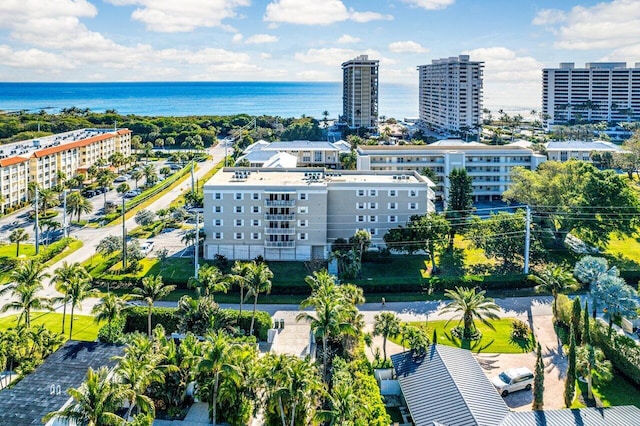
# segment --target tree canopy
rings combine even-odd
[[[568,234],[574,232],[589,245],[606,246],[612,233],[630,235],[635,232],[640,210],[640,203],[625,181],[612,170],[599,170],[589,163],[578,161],[558,162],[550,161],[543,163],[535,172],[521,167],[514,168],[512,172],[512,186],[502,195],[506,201],[527,204],[532,208],[536,219],[552,230],[557,245],[562,245]]]

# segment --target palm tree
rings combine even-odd
[[[112,293],[109,293],[103,297],[100,302],[93,307],[92,312],[94,316],[94,322],[98,323],[105,320],[110,325],[113,321],[119,317],[122,312],[127,308],[126,299],[118,296]]]
[[[485,290],[476,292],[476,288],[470,288],[456,287],[455,290],[446,290],[444,294],[453,300],[442,309],[442,313],[451,312],[459,312],[462,314],[463,328],[463,338],[470,339],[476,329],[474,320],[477,319],[492,329],[494,329],[493,325],[488,321],[498,319],[499,306],[495,304],[493,299],[485,296]]]
[[[107,169],[102,169],[99,173],[97,177],[97,181],[100,187],[105,188],[103,192],[104,201],[104,205],[106,208],[106,201],[107,193],[106,189],[108,189],[112,183],[114,178],[115,178],[115,174],[111,171]]]
[[[93,209],[92,203],[79,192],[75,191],[70,193],[67,197],[67,201],[66,212],[71,215],[76,214],[79,223],[81,214],[86,214],[90,213]]]
[[[197,279],[190,279],[190,284],[196,287],[198,294],[208,298],[213,292],[222,292],[226,293],[229,287],[229,283],[226,276],[215,266],[211,266],[203,265],[198,271],[198,275]]]
[[[389,312],[381,312],[380,314],[376,314],[374,318],[374,335],[379,335],[383,337],[383,359],[387,360],[386,351],[386,347],[387,339],[395,337],[400,334],[400,320],[395,313]]]
[[[145,177],[146,181],[145,185],[150,186],[152,186],[157,180],[157,173],[154,166],[151,164],[146,164],[143,169],[142,172]]]
[[[51,189],[45,189],[40,189],[38,194],[39,208],[41,208],[43,213],[47,213],[46,212],[48,208],[56,206],[60,204],[57,193]]]
[[[245,269],[249,263],[236,261],[232,267],[231,272],[229,279],[234,283],[238,285],[240,289],[239,319],[242,317],[242,311],[244,299],[244,291],[246,287],[246,281],[245,277],[247,273]]]
[[[81,302],[89,297],[95,296],[97,293],[97,289],[91,288],[91,276],[88,274],[83,274],[81,273],[72,277],[68,285],[68,299],[71,304],[70,329],[69,338],[71,341],[72,336],[74,317],[74,311],[77,306],[81,310]],[[85,269],[80,266],[80,268]]]
[[[50,276],[44,271],[45,266],[36,259],[30,259],[25,262],[20,262],[16,268],[12,270],[9,276],[11,283],[0,290],[0,296],[10,292],[17,300],[8,303],[1,308],[0,312],[6,312],[11,309],[21,311],[18,321],[18,326],[24,318],[26,327],[29,328],[31,324],[31,311],[34,309],[51,309],[50,300],[37,294],[43,289],[42,281]]]
[[[158,357],[152,355],[148,357],[138,358],[131,356],[118,357],[119,362],[116,370],[121,383],[128,386],[128,403],[129,407],[124,419],[130,420],[135,407],[139,407],[137,411],[147,414],[151,414],[155,418],[155,409],[154,404],[151,398],[145,394],[148,387],[155,383],[162,383],[164,380],[164,375],[157,365]]]
[[[138,182],[144,175],[142,171],[140,170],[136,170],[131,173],[132,180],[133,179],[134,179],[136,187],[137,190],[138,188]]]
[[[133,289],[133,293],[143,299],[148,304],[148,336],[151,337],[152,325],[151,321],[152,315],[152,309],[154,302],[167,295],[177,287],[174,285],[166,285],[164,284],[160,275],[156,276],[151,275],[142,279],[140,286]]]
[[[253,335],[254,331],[254,326],[257,303],[259,294],[264,293],[268,294],[270,292],[272,284],[270,279],[273,278],[273,274],[266,263],[257,263],[253,261],[247,265],[245,278],[247,291],[247,297],[254,296],[253,306],[253,310],[250,328],[250,335]]]
[[[11,232],[11,233],[9,237],[9,241],[12,243],[16,244],[16,258],[17,256],[18,258],[19,254],[20,243],[28,240],[29,237],[27,233],[24,228],[18,228]]]
[[[110,375],[109,369],[102,367],[96,371],[89,367],[86,380],[77,388],[71,388],[66,391],[73,400],[70,404],[58,411],[48,413],[43,419],[43,423],[55,418],[74,424],[91,426],[114,425],[125,425],[125,421],[115,413],[125,399],[128,394],[126,388],[116,383]]]
[[[538,275],[531,274],[527,277],[536,284],[536,290],[538,291],[551,292],[554,298],[553,305],[553,313],[555,317],[557,313],[557,295],[569,291],[574,290],[578,287],[578,283],[572,274],[560,266],[547,265]]]
[[[587,381],[588,391],[588,398],[593,398],[593,384],[608,382],[613,378],[612,371],[612,363],[606,359],[604,353],[600,348],[595,348],[592,344],[587,344],[576,348],[576,371]]]
[[[45,229],[44,231],[46,236],[45,240],[48,245],[51,231],[60,229],[62,228],[62,224],[61,223],[54,220],[48,219],[44,219],[39,222],[40,227]]]
[[[62,302],[63,306],[62,329],[61,333],[64,333],[65,328],[66,310],[67,305],[70,299],[70,289],[72,280],[77,276],[81,276],[85,279],[90,280],[91,278],[90,274],[77,262],[69,265],[65,260],[61,266],[55,269],[53,277],[53,282],[55,283],[55,287],[58,292],[62,293],[63,296],[55,299],[55,302]]]
[[[209,388],[211,396],[212,418],[212,425],[216,425],[217,419],[217,405],[218,391],[220,379],[220,375],[223,370],[232,368],[229,363],[229,359],[230,345],[227,337],[221,332],[207,334],[202,355],[199,359],[197,366],[197,370],[202,373],[208,374],[213,376],[213,382],[209,384]]]

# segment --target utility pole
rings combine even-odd
[[[126,268],[127,262],[127,245],[126,236],[125,215],[125,199],[123,196],[122,201],[122,228],[123,250],[122,248],[123,256],[123,270],[127,269]]]
[[[38,255],[39,253],[39,205],[38,207],[39,201],[39,189],[36,183],[35,190],[35,254]]]
[[[63,222],[62,224],[63,228],[63,232],[64,238],[68,238],[67,219],[66,214],[67,196],[67,191],[65,188],[63,191]]]
[[[194,175],[194,162],[192,159],[191,164],[191,189],[192,195],[195,194]]]
[[[194,259],[194,278],[198,279],[198,274],[199,266],[198,261],[199,261],[198,257],[200,256],[198,255],[199,249],[199,212],[196,212],[195,236]]]
[[[530,227],[531,217],[530,208],[527,204],[526,209],[525,232],[525,237],[524,260],[524,268],[523,273],[528,275],[529,271],[529,265],[530,243]]]

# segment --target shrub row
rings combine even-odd
[[[152,328],[161,323],[167,333],[177,332],[180,319],[177,308],[159,307],[152,307]],[[148,308],[143,306],[128,308],[126,315],[126,320],[124,326],[124,333],[130,333],[136,331],[146,333],[148,328],[147,317],[148,319]],[[252,312],[251,310],[244,310],[239,317],[239,311],[230,309],[219,309],[217,322],[223,324],[231,324],[237,322],[237,326],[245,332],[245,334],[249,334]],[[254,330],[254,335],[261,340],[267,340],[268,331],[272,326],[272,321],[271,317],[267,312],[261,311],[256,311]],[[104,333],[108,333],[111,331],[106,329]]]
[[[613,333],[612,339],[608,339],[608,328],[603,325],[597,323],[591,327],[592,342],[597,346],[601,348],[607,358],[618,371],[637,385],[640,386],[640,347],[630,338]]]

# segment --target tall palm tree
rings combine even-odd
[[[39,203],[39,207],[44,214],[49,207],[53,207],[60,204],[57,193],[51,189],[45,188],[39,190],[38,199]]]
[[[94,316],[94,322],[98,323],[106,320],[109,325],[122,314],[121,313],[127,308],[126,299],[118,296],[112,293],[109,293],[103,297],[100,302],[93,307],[92,312]]]
[[[108,189],[112,183],[116,176],[113,172],[107,169],[102,169],[99,173],[97,177],[97,181],[99,186],[103,188]],[[106,208],[106,200],[107,192],[105,189],[103,193],[104,201],[104,205]]]
[[[376,314],[374,318],[374,335],[378,335],[383,337],[383,359],[387,360],[386,351],[386,345],[388,338],[392,338],[398,336],[400,333],[400,320],[396,314],[392,312],[381,312],[380,314]]]
[[[155,167],[151,164],[146,164],[143,169],[142,172],[145,177],[146,181],[145,185],[150,186],[152,186],[157,180],[157,173]]]
[[[174,285],[166,285],[164,284],[160,275],[156,276],[151,275],[151,276],[143,278],[139,286],[134,288],[133,293],[141,298],[148,306],[148,336],[151,337],[152,325],[151,319],[152,317],[152,310],[154,302],[167,295],[177,287]]]
[[[75,308],[77,307],[81,310],[81,302],[87,298],[97,295],[98,290],[91,288],[91,277],[87,274],[78,274],[80,275],[73,276],[70,281],[68,287],[68,298],[71,305],[70,327],[69,338],[71,341],[73,332],[74,312]]]
[[[230,364],[229,354],[230,350],[230,345],[228,339],[224,333],[220,332],[210,333],[206,336],[202,354],[198,361],[197,368],[199,372],[213,376],[212,382],[208,384],[211,397],[212,419],[212,425],[216,426],[217,418],[217,402],[220,379],[220,375],[223,370],[232,368]]]
[[[71,215],[77,215],[77,220],[80,221],[81,214],[86,214],[90,213],[93,209],[91,202],[86,198],[78,191],[75,191],[70,193],[67,197],[67,201],[66,212]]]
[[[136,187],[137,190],[138,188],[138,182],[144,175],[142,171],[140,170],[136,170],[131,173],[132,180],[133,179],[134,179]]]
[[[0,312],[5,312],[11,309],[21,311],[18,321],[18,326],[24,318],[27,329],[31,326],[31,311],[34,309],[51,309],[51,302],[45,297],[37,295],[43,288],[42,281],[50,276],[44,271],[45,266],[35,259],[30,259],[24,262],[20,262],[16,268],[12,270],[9,276],[11,283],[0,290],[0,297],[8,292],[17,299],[4,305],[0,310]]]
[[[164,375],[156,362],[160,359],[156,357],[143,357],[142,359],[131,356],[125,356],[119,358],[118,366],[116,370],[121,383],[128,387],[129,392],[128,397],[128,403],[129,407],[125,419],[130,420],[134,409],[138,412],[149,414],[155,417],[155,409],[154,404],[151,398],[144,393],[151,384],[164,382]]]
[[[538,275],[531,274],[527,277],[536,284],[536,290],[552,293],[554,299],[553,304],[553,313],[555,317],[557,313],[557,295],[569,291],[574,290],[578,287],[578,283],[572,273],[559,266],[547,265]]]
[[[125,421],[115,413],[129,393],[126,388],[114,382],[107,367],[102,367],[96,371],[89,367],[86,380],[77,388],[71,388],[66,391],[73,400],[70,404],[58,411],[50,412],[43,419],[43,423],[55,418],[74,424],[91,426],[114,425],[125,425]]]
[[[242,316],[242,311],[244,299],[245,298],[244,293],[246,286],[246,281],[245,277],[247,272],[245,270],[250,263],[236,261],[231,269],[231,273],[229,276],[230,281],[238,285],[240,292],[239,317],[240,319]]]
[[[70,300],[70,289],[72,280],[77,276],[81,276],[84,279],[90,280],[91,278],[90,274],[77,262],[69,265],[65,260],[63,264],[54,271],[53,280],[56,290],[62,294],[62,297],[56,298],[54,302],[62,302],[63,306],[62,329],[61,333],[64,333],[65,327],[66,311],[67,305]]]
[[[227,278],[217,267],[213,266],[203,265],[198,271],[198,275],[197,279],[191,279],[190,284],[196,287],[198,294],[208,298],[213,292],[222,292],[226,293],[229,287],[229,283]]]
[[[453,300],[442,309],[442,313],[451,312],[458,312],[462,314],[463,330],[463,338],[470,339],[476,329],[475,324],[475,318],[492,329],[495,327],[488,321],[498,319],[499,306],[495,304],[493,299],[485,296],[485,290],[476,292],[476,288],[471,288],[456,287],[455,290],[446,290],[445,295]]]
[[[254,331],[254,326],[257,303],[259,294],[264,293],[268,294],[271,290],[273,274],[266,263],[258,263],[253,261],[247,265],[245,278],[247,291],[247,297],[253,296],[254,299],[253,304],[253,310],[250,328],[250,335],[253,335]]]
[[[20,243],[28,240],[29,236],[24,228],[18,228],[11,232],[11,233],[9,237],[9,241],[13,244],[16,244],[16,257],[20,256],[19,255]]]
[[[587,344],[576,348],[576,371],[586,380],[588,388],[588,398],[593,398],[593,384],[609,382],[613,378],[611,362],[605,358],[603,351],[599,348],[597,348],[590,344]]]

